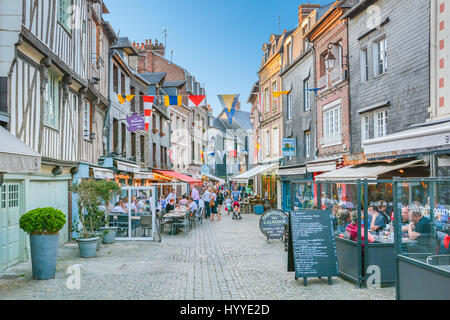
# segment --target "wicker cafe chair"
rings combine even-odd
[[[149,229],[151,230],[152,228],[152,216],[150,215],[146,216],[141,216],[140,219],[140,223],[139,227],[144,231],[144,237],[146,237],[146,235],[145,231]]]

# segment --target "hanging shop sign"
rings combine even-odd
[[[282,141],[282,149],[283,157],[294,156],[296,156],[296,138],[283,138]]]
[[[134,132],[140,130],[145,130],[145,118],[140,115],[136,113],[134,113],[131,115],[126,117],[126,120],[128,124],[127,130],[131,132]]]

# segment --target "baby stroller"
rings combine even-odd
[[[239,202],[238,201],[234,201],[233,204],[233,214],[232,219],[238,219],[238,220],[242,219],[241,214],[241,206]]]

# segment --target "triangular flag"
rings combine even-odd
[[[188,98],[189,106],[192,107],[206,106],[206,96],[204,95],[190,95]]]
[[[256,143],[256,148],[259,150],[261,147],[262,146],[258,143]]]
[[[274,98],[278,98],[280,96],[284,94],[285,95],[289,94],[290,93],[290,89],[289,91],[285,91],[273,92],[273,96]]]
[[[165,106],[181,106],[182,104],[182,96],[180,95],[176,96],[164,96],[165,104]]]
[[[239,99],[240,94],[235,94],[237,95],[218,95],[218,97],[222,105],[230,123],[231,125],[233,120],[234,115]]]
[[[225,151],[217,151],[218,154],[220,159],[223,161],[224,155],[225,155]]]
[[[126,101],[130,101],[136,96],[134,95],[118,95],[118,99],[120,104],[121,104],[125,103],[125,99]]]

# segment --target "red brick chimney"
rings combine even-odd
[[[313,11],[318,8],[320,8],[320,4],[312,4],[308,2],[309,3],[304,3],[299,6],[299,10],[298,14],[299,24],[300,25],[305,18]]]

